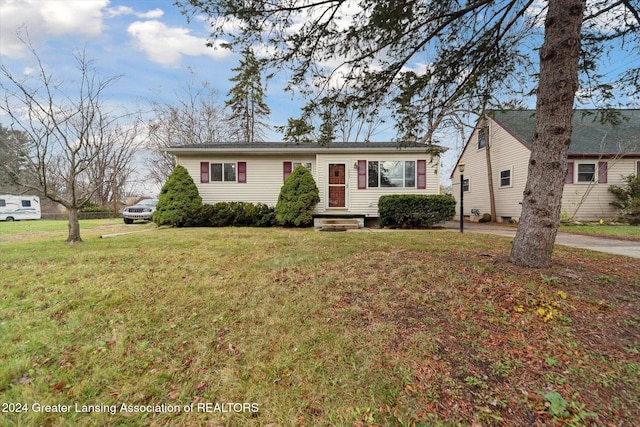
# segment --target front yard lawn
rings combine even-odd
[[[581,234],[624,239],[631,240],[636,240],[640,241],[640,226],[624,225],[606,225],[593,224],[589,225],[564,225],[560,226],[559,231]]]
[[[309,230],[271,229],[163,229],[100,240],[101,227],[83,230],[84,244],[69,246],[55,233],[0,242],[2,281],[0,288],[0,426],[44,425],[49,426],[210,426],[473,425],[634,425],[640,417],[640,260],[557,247],[553,267],[541,270],[521,269],[507,262],[510,238],[443,230],[388,232],[322,233]],[[106,224],[107,232],[121,228]]]

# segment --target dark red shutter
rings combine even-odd
[[[246,162],[239,162],[237,163],[238,167],[238,183],[246,183]]]
[[[203,183],[208,183],[209,181],[209,163],[207,162],[201,162],[200,165],[200,182]]]
[[[357,161],[358,173],[358,189],[366,189],[367,185],[367,166],[366,160],[359,160]]]
[[[426,160],[418,160],[417,163],[417,188],[420,189],[426,189]]]
[[[608,163],[606,162],[599,162],[598,165],[598,183],[601,184],[606,184],[608,179],[607,174],[608,176]]]
[[[290,175],[292,171],[292,162],[283,162],[283,181],[285,181]]]
[[[574,178],[574,162],[568,162],[567,167],[568,167],[567,174],[565,178],[565,184],[573,184]]]

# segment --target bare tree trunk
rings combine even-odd
[[[560,219],[562,193],[567,169],[567,153],[571,140],[573,107],[575,95],[578,85],[578,70],[581,30],[585,5],[585,0],[549,0],[545,26],[544,42],[540,52],[540,76],[537,96],[536,121],[528,170],[528,177],[524,192],[522,213],[509,260],[516,265],[538,268],[550,266],[553,247]]]
[[[488,182],[489,193],[490,201],[490,206],[491,222],[496,222],[497,218],[495,199],[495,195],[493,181],[493,177],[491,157],[490,149],[491,143],[491,138],[489,134],[489,129],[490,128],[486,127],[486,142],[485,153],[487,166]]]
[[[82,242],[80,232],[80,228],[78,211],[78,207],[73,207],[68,209],[68,234],[67,243],[71,244],[80,243]]]

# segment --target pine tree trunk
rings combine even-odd
[[[528,177],[524,192],[522,212],[518,229],[513,244],[510,260],[514,264],[528,267],[541,268],[549,266],[560,218],[562,193],[567,169],[567,154],[571,139],[572,128],[571,123],[575,94],[578,87],[578,67],[580,52],[580,36],[585,5],[585,0],[549,0],[545,26],[544,42],[540,52],[540,75],[537,96],[535,131],[533,137],[531,154],[528,170]]]

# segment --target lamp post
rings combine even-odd
[[[463,205],[464,193],[464,173],[465,165],[463,161],[461,160],[458,165],[458,167],[460,174],[460,232],[463,233],[464,227],[464,209]]]

